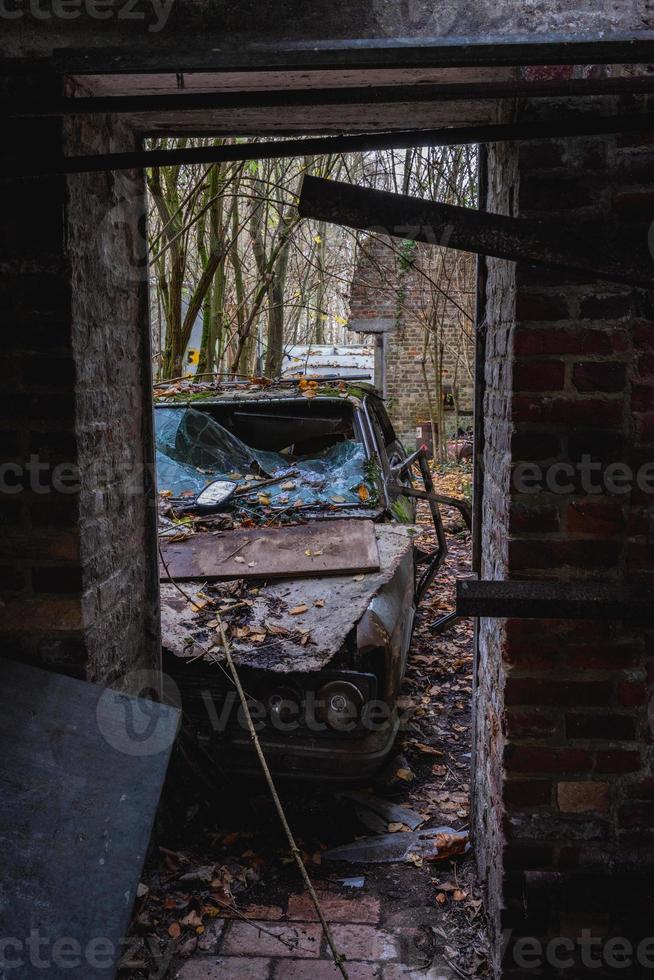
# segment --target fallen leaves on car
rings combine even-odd
[[[265,620],[265,626],[267,630],[271,635],[278,636],[289,636],[289,630],[283,627]]]
[[[308,610],[310,606],[306,605],[301,605],[297,606],[290,610],[289,615],[296,616],[305,614]]]
[[[302,378],[299,383],[299,389],[308,400],[315,398],[318,393],[318,389],[319,385],[317,381]]]
[[[365,484],[361,484],[357,490],[357,494],[359,498],[362,503],[367,503],[370,498],[370,492]]]

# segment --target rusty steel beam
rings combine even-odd
[[[527,98],[582,97],[633,94],[648,94],[654,92],[654,75],[636,77],[561,79],[530,81],[515,80],[466,83],[403,85],[378,85],[351,87],[310,88],[294,90],[214,92],[191,92],[187,94],[158,94],[115,96],[63,97],[50,100],[35,99],[12,102],[0,107],[0,118],[63,116],[99,113],[130,114],[166,112],[209,111],[233,109],[285,108],[322,106],[471,101],[493,101],[498,99]]]
[[[299,204],[299,215],[399,238],[457,249],[478,254],[588,273],[597,278],[640,286],[650,289],[654,288],[654,260],[649,250],[646,230],[641,241],[632,233],[624,240],[618,238],[617,228],[606,225],[564,226],[559,221],[522,219],[439,203],[413,197],[363,188],[351,184],[306,176],[303,182]]]
[[[37,157],[33,155],[0,163],[0,178],[16,179],[71,174],[126,170],[159,166],[205,164],[233,161],[287,158],[297,156],[355,152],[388,149],[402,149],[417,146],[441,146],[556,138],[580,138],[585,136],[654,131],[654,113],[602,116],[588,115],[565,118],[544,122],[516,123],[364,133],[352,136],[332,136],[203,147],[189,147],[171,150],[139,150],[130,152],[68,157]]]
[[[521,581],[480,581],[470,579],[457,581],[456,614],[461,617],[504,618],[627,620],[643,623],[654,623],[654,604],[651,597],[644,589],[634,586],[579,582]]]

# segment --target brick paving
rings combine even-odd
[[[185,962],[180,961],[171,974],[179,980],[337,980],[343,976],[334,964],[313,905],[307,895],[291,895],[286,912],[278,906],[254,906],[244,911],[250,921],[235,919],[212,924],[199,939],[196,953]],[[413,930],[394,928],[390,921],[385,925],[379,900],[368,895],[347,898],[326,890],[319,895],[338,950],[346,957],[346,968],[350,980],[453,980],[455,974],[434,967],[426,968],[411,964],[421,960],[411,941]]]

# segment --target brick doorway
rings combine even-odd
[[[106,262],[119,271],[130,264],[127,226],[112,228],[109,256],[88,238],[89,215],[105,214],[142,184],[137,173],[131,189],[110,174],[44,183],[34,198],[18,182],[8,208],[2,295],[14,331],[7,350],[29,366],[10,377],[8,418],[20,404],[20,422],[6,427],[6,442],[29,459],[30,450],[79,461],[83,479],[78,493],[50,497],[45,508],[35,494],[2,507],[10,516],[3,639],[10,654],[107,683],[117,683],[133,666],[157,664],[155,533],[148,474],[152,447],[146,343],[146,308],[140,291],[106,275]],[[558,939],[638,937],[651,902],[652,828],[652,634],[627,622],[481,620],[479,634],[474,801],[477,857],[487,885],[498,950],[503,927],[543,941]],[[651,584],[651,492],[636,485],[628,493],[588,492],[575,478],[584,456],[604,471],[617,462],[639,470],[652,460],[654,309],[651,291],[490,259],[485,273],[486,337],[480,573],[484,578],[574,581],[584,579]],[[652,138],[604,137],[492,146],[488,163],[488,207],[506,214],[577,220],[608,217],[619,230],[646,236],[652,212]],[[45,124],[33,138],[35,154],[46,145],[55,151],[137,145],[134,130],[106,122],[73,126],[64,137],[58,125]],[[553,481],[534,493],[517,489],[513,472],[519,463],[536,464]],[[119,472],[123,452],[143,469],[138,494],[131,493]],[[25,232],[25,217],[39,210],[46,231],[38,240]],[[525,118],[540,119],[557,108],[542,102],[522,109]],[[91,472],[99,456],[110,465],[101,482]],[[503,973],[525,974],[513,955]],[[36,281],[48,283],[46,300],[33,294]],[[126,340],[116,359],[114,345],[117,332]]]

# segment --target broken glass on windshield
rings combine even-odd
[[[365,482],[366,457],[362,444],[352,439],[345,439],[314,455],[300,457],[287,453],[270,452],[253,449],[206,413],[187,408],[162,408],[155,411],[158,485],[160,491],[170,491],[175,496],[198,493],[211,481],[221,479],[237,481],[242,489],[254,480],[288,477],[266,487],[263,493],[270,506],[289,507],[303,505],[336,503],[358,505],[368,496],[360,491]],[[253,488],[253,499],[258,500],[260,492]]]

